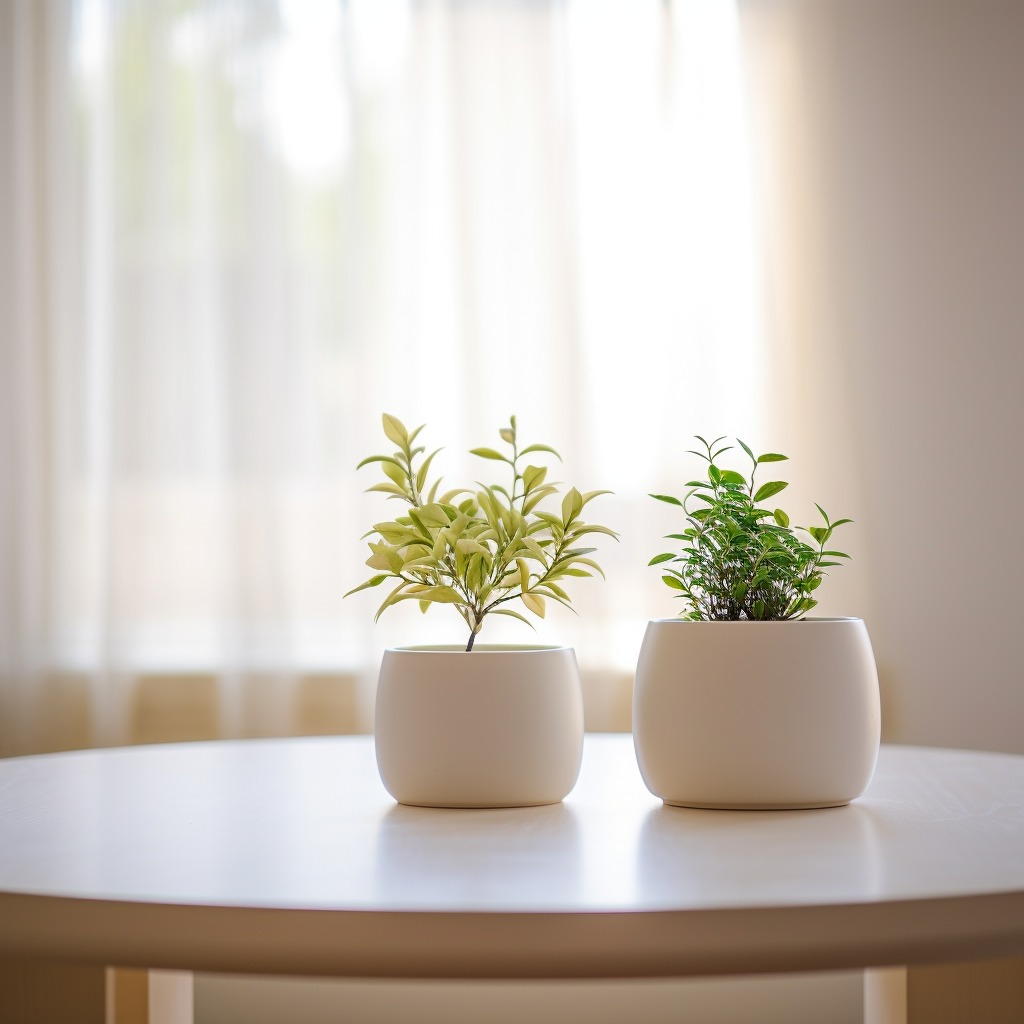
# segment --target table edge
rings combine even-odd
[[[493,913],[339,910],[186,905],[0,893],[0,953],[15,956],[128,966],[238,973],[380,978],[584,978],[673,977],[840,969],[997,958],[1024,954],[1024,891],[953,897],[927,898],[879,903],[684,910]]]

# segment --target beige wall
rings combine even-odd
[[[1019,641],[1023,555],[1017,540],[1017,513],[1024,499],[1022,386],[1024,375],[1024,4],[1013,0],[741,0],[751,71],[751,96],[758,139],[768,267],[767,312],[772,327],[773,410],[780,449],[794,455],[794,495],[858,520],[839,544],[856,558],[823,589],[825,612],[863,614],[869,622],[882,678],[886,740],[1024,752],[1024,688]]]
[[[836,130],[831,134],[838,312],[846,343],[851,415],[861,476],[874,591],[872,630],[889,687],[893,737],[908,742],[1024,752],[1024,676],[1021,659],[1021,586],[1024,564],[1017,519],[1024,500],[1024,192],[1024,5],[1016,0],[845,0],[836,4],[829,87]]]

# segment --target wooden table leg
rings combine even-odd
[[[148,1024],[194,1024],[193,974],[190,972],[150,970],[149,975],[149,1017]]]
[[[106,1011],[105,1024],[149,1024],[149,971],[141,969],[106,968]]]
[[[903,967],[866,969],[864,980],[864,1024],[907,1024],[907,968]]]
[[[865,972],[864,1024],[1024,1024],[1024,957],[998,960],[898,968],[870,969]]]
[[[41,961],[0,959],[0,1023],[5,1024],[193,1024],[192,976],[190,972],[154,971],[99,967]]]
[[[193,977],[191,972],[108,968],[106,974],[107,1010],[105,1024],[193,1024]]]

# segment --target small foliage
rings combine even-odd
[[[682,533],[668,536],[682,542],[682,551],[658,554],[648,564],[662,566],[663,580],[687,605],[681,615],[689,620],[782,620],[802,617],[818,603],[812,594],[820,586],[827,567],[842,564],[832,559],[848,559],[848,554],[826,548],[834,529],[852,520],[831,521],[822,508],[816,505],[825,525],[791,529],[789,516],[779,507],[773,510],[757,506],[786,488],[785,481],[769,481],[755,488],[755,475],[760,465],[787,460],[786,456],[771,452],[757,456],[741,441],[737,441],[752,462],[749,482],[741,473],[720,467],[716,460],[733,446],[717,447],[724,438],[709,442],[697,436],[705,450],[691,452],[708,462],[707,479],[687,482],[691,489],[683,500],[667,495],[654,495],[650,497],[684,508],[688,526]],[[796,536],[795,529],[803,530],[814,542],[813,547]],[[704,502],[692,509],[691,502]]]
[[[558,494],[558,484],[547,481],[547,467],[518,464],[526,455],[541,452],[560,457],[554,449],[538,443],[519,449],[515,416],[499,433],[509,452],[484,447],[471,450],[472,455],[506,464],[511,472],[511,487],[479,485],[480,490],[452,489],[438,496],[440,477],[428,486],[428,472],[438,450],[423,458],[426,448],[414,444],[423,426],[409,432],[398,418],[383,414],[384,434],[399,448],[391,455],[375,455],[363,460],[357,468],[379,461],[387,480],[369,488],[409,504],[407,514],[373,526],[368,565],[379,572],[348,594],[377,586],[390,578],[399,581],[377,611],[377,619],[390,606],[406,600],[417,600],[423,613],[433,604],[452,604],[470,628],[469,652],[488,614],[511,616],[533,626],[521,613],[503,606],[517,600],[531,613],[543,619],[548,599],[572,608],[564,586],[568,577],[591,577],[590,568],[604,576],[598,564],[588,557],[596,548],[576,546],[586,535],[603,534],[618,538],[608,527],[585,523],[580,517],[585,505],[608,490],[582,493],[573,487],[563,496],[558,512],[539,509],[541,502]]]

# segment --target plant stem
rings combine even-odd
[[[466,654],[472,651],[474,645],[476,634],[474,630],[470,635],[468,643],[466,649]]]

